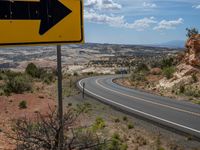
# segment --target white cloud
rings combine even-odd
[[[193,8],[198,9],[200,9],[200,3],[199,5],[193,6]]]
[[[124,23],[124,16],[110,16],[103,14],[99,14],[94,11],[85,11],[84,15],[86,20],[90,21],[91,22],[103,24],[107,24],[111,26],[122,26]]]
[[[153,24],[157,23],[157,22],[154,17],[145,18],[136,20],[132,23],[128,23],[125,19],[124,16],[112,16],[114,15],[109,16],[104,14],[99,14],[94,11],[85,11],[85,19],[91,22],[103,24],[108,24],[109,26],[116,27],[132,29],[134,29],[138,31],[142,31],[149,27]]]
[[[97,9],[101,10],[103,9],[114,10],[118,10],[122,8],[122,7],[121,5],[117,3],[112,0],[86,0],[85,7],[89,8],[90,9]]]
[[[156,8],[158,6],[154,3],[151,3],[143,2],[143,7],[146,8]]]
[[[181,18],[180,18],[176,20],[169,20],[171,21],[163,20],[158,23],[158,26],[157,26],[152,29],[156,30],[160,30],[171,29],[175,29],[178,25],[182,24],[184,20]]]
[[[126,23],[125,27],[132,29],[134,29],[138,31],[142,31],[154,24],[157,23],[157,22],[154,17],[150,17],[148,18],[144,17],[146,18],[136,20],[132,23]]]
[[[106,24],[112,27],[124,28],[131,29],[138,31],[143,31],[150,28],[154,30],[156,30],[175,29],[178,25],[182,24],[184,20],[180,18],[176,20],[165,20],[159,21],[154,18],[155,17],[146,17],[139,19],[131,21],[125,19],[125,16],[119,13],[115,13],[119,11],[108,12],[110,9],[110,11],[115,10],[122,10],[122,5],[116,2],[119,2],[119,0],[85,0],[85,6],[86,8],[84,12],[84,16],[87,21],[90,22],[101,24]],[[147,10],[150,9],[157,8],[157,6],[155,3],[145,2],[145,0],[144,0],[142,4],[143,4],[143,9],[146,8]],[[141,2],[140,5],[141,7]]]

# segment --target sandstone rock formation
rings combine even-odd
[[[160,80],[158,85],[157,88],[160,88],[161,87],[165,89],[170,88],[171,88],[175,85],[181,83],[181,82],[185,84],[190,84],[193,79],[192,80],[192,75],[194,74],[199,75],[200,73],[200,69],[197,68],[192,66],[193,65],[188,65],[184,63],[177,65],[176,67],[176,71],[173,75],[173,78],[170,79],[164,78]]]
[[[195,66],[200,67],[200,34],[195,34],[197,35],[194,35],[187,40],[186,45],[187,50],[186,54],[185,59],[186,64],[193,66]]]
[[[186,45],[187,50],[185,56],[182,57],[184,57],[184,61],[183,61],[177,66],[176,67],[176,71],[173,75],[173,78],[169,79],[164,78],[159,81],[159,86],[158,84],[157,88],[163,87],[161,88],[171,88],[175,85],[181,83],[181,82],[185,84],[190,84],[190,83],[192,80],[192,75],[195,74],[199,76],[200,72],[200,34],[196,34],[198,35],[194,35],[187,40]]]

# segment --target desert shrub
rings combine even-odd
[[[78,74],[79,73],[75,72],[74,71],[73,76],[78,76]]]
[[[151,62],[150,67],[153,68],[161,68],[161,64],[159,60],[155,60]]]
[[[111,139],[109,145],[108,143],[107,148],[104,149],[113,150],[127,150],[128,147],[126,143],[123,141],[118,133],[114,133]]]
[[[156,150],[166,150],[162,147],[160,147]]]
[[[105,120],[104,122],[103,118],[99,117],[97,117],[95,121],[95,122],[92,127],[93,131],[94,131],[105,128]]]
[[[198,86],[188,85],[190,84],[184,84],[182,81],[181,83],[174,85],[173,90],[176,90],[176,93],[185,95],[186,96],[196,97],[200,97],[200,91]]]
[[[179,88],[179,92],[182,93],[186,92],[185,91],[185,85],[183,84],[181,84]]]
[[[49,72],[44,70],[45,69],[39,69],[41,70],[40,73],[41,71],[40,75],[40,79],[45,83],[49,84],[54,80],[55,74],[54,76],[53,72]]]
[[[199,88],[191,85],[187,85],[182,83],[178,86],[177,86],[179,90],[179,93],[185,95],[185,96],[200,97],[200,92]]]
[[[27,102],[23,100],[23,101],[20,102],[18,106],[19,106],[20,109],[26,109],[27,107]]]
[[[123,121],[128,121],[128,119],[125,115],[123,118]]]
[[[1,70],[1,73],[0,73],[2,77],[3,80],[6,80],[14,78],[14,77],[23,75],[24,74],[20,72],[16,72],[9,70]]]
[[[33,63],[29,63],[31,64],[28,64],[25,70],[25,72],[29,75],[34,78],[39,78],[40,76],[40,72],[36,65]]]
[[[200,105],[200,100],[192,100],[193,103],[196,104]]]
[[[179,62],[176,57],[172,56],[168,56],[164,58],[159,59],[161,58],[159,58],[151,62],[150,65],[152,68],[161,68],[162,69],[174,66],[179,63]]]
[[[11,93],[15,93],[20,94],[26,91],[30,91],[32,89],[31,82],[30,78],[26,75],[18,75],[13,78],[8,78],[4,87],[4,92],[8,94]]]
[[[115,70],[115,74],[121,74],[121,71],[119,70]]]
[[[189,85],[189,86],[186,87],[184,93],[186,96],[200,97],[200,92],[199,88],[196,88]]]
[[[124,69],[117,69],[119,70],[115,70],[115,74],[128,74],[128,70]]]
[[[175,71],[175,68],[173,67],[166,67],[168,68],[164,68],[163,71],[163,75],[168,79],[172,78]]]
[[[196,74],[192,74],[192,79],[194,83],[198,82],[198,78]]]
[[[31,63],[26,67],[26,71],[25,72],[32,77],[35,78],[41,79],[43,82],[49,84],[54,80],[55,76],[55,72],[52,70],[46,70],[42,68],[37,68],[37,66],[35,64]]]
[[[76,106],[78,111],[83,111],[81,112],[87,113],[91,111],[92,109],[92,105],[89,103],[86,102],[82,104],[77,104]]]
[[[89,76],[94,74],[94,72],[87,72],[88,77]]]
[[[134,127],[134,125],[129,123],[128,126],[127,124],[128,129],[133,129]]]
[[[68,107],[71,107],[72,105],[72,103],[68,103]]]
[[[143,63],[140,63],[136,66],[135,71],[138,72],[148,72],[149,70],[149,69],[147,65]]]
[[[131,74],[130,79],[130,80],[134,82],[135,81],[143,81],[141,82],[146,81],[147,81],[146,77],[147,73],[148,75],[149,69],[147,65],[143,63],[139,63],[135,68]]]
[[[3,80],[3,75],[0,71],[0,80]]]
[[[136,73],[133,72],[130,77],[130,80],[133,81],[147,81],[146,77],[146,73],[142,72],[136,72],[138,73],[134,72]]]
[[[170,67],[174,65],[174,58],[170,57],[171,58],[164,58],[161,62],[161,67],[162,69]]]
[[[115,118],[114,121],[115,123],[119,123],[120,121],[120,119],[119,118]]]

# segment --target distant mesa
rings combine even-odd
[[[172,40],[174,41],[169,41],[164,43],[156,44],[153,45],[163,47],[174,48],[184,48],[185,42],[184,40]]]

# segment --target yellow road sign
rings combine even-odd
[[[0,45],[21,45],[32,44],[67,43],[81,43],[84,41],[83,24],[83,0],[16,0],[12,1],[8,0],[0,0]]]

